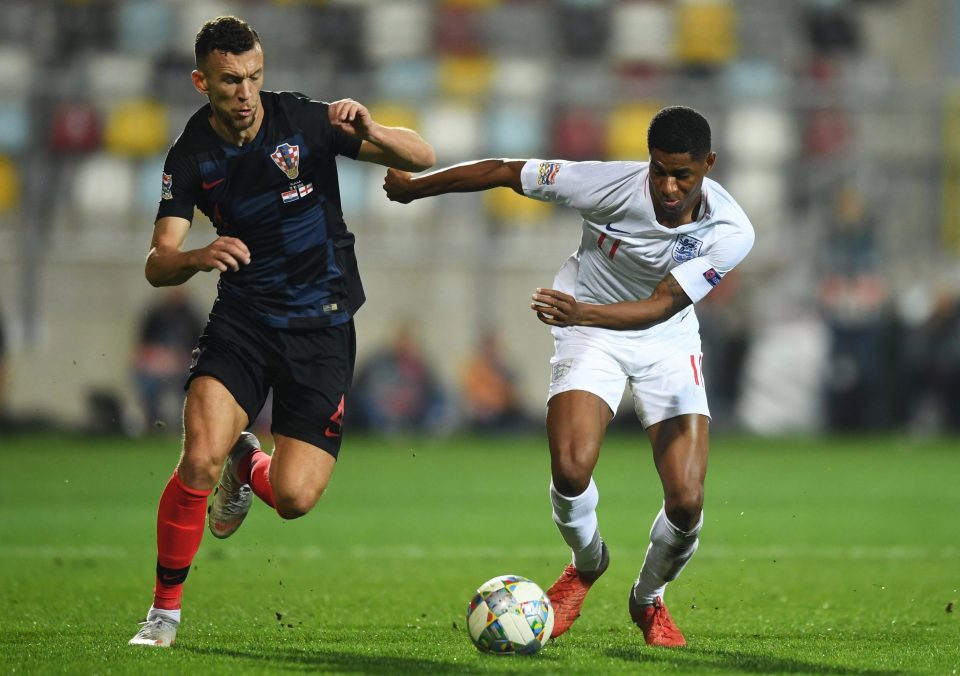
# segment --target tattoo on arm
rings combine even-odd
[[[658,284],[653,295],[656,298],[663,298],[665,295],[669,301],[665,306],[664,320],[674,315],[681,310],[691,304],[691,300],[681,286],[673,276],[669,274]]]

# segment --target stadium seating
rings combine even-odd
[[[12,212],[19,204],[21,191],[20,178],[16,163],[10,156],[4,155],[0,155],[0,215],[6,214]]]

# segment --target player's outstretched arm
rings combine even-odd
[[[650,297],[642,300],[620,302],[606,305],[581,303],[568,294],[552,289],[537,289],[532,298],[531,308],[543,323],[553,326],[589,326],[619,330],[638,330],[647,329],[668,319],[693,302],[673,276],[668,274],[656,287]]]
[[[430,167],[435,163],[436,157],[432,146],[413,130],[400,127],[386,127],[375,122],[366,107],[351,99],[343,99],[329,104],[328,111],[329,119],[332,125],[346,134],[363,140],[356,159],[410,171],[421,171]]]
[[[507,187],[522,195],[521,172],[526,160],[485,159],[461,164],[415,177],[404,171],[388,170],[382,187],[390,200],[402,203],[408,203],[416,199],[454,192],[467,192],[480,191],[498,187]]]
[[[179,285],[185,282],[196,273],[216,269],[223,272],[229,269],[235,271],[250,262],[250,251],[241,240],[231,237],[219,237],[206,247],[185,251],[181,249],[191,225],[188,220],[176,217],[163,217],[156,221],[150,250],[145,263],[145,276],[149,283],[154,287]]]

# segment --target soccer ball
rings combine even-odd
[[[554,612],[548,597],[538,585],[529,579],[515,575],[504,575],[493,578],[480,586],[468,605],[466,614],[469,634],[474,644],[480,651],[498,654],[520,654],[531,655],[539,651],[550,637],[554,623]]]

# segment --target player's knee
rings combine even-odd
[[[703,487],[693,487],[686,490],[672,492],[665,496],[665,513],[672,524],[678,528],[685,531],[694,527],[699,521],[703,506]]]
[[[570,497],[578,496],[586,490],[590,482],[593,469],[593,463],[584,461],[573,454],[567,454],[554,460],[552,476],[555,489],[563,495]]]
[[[276,495],[276,510],[281,517],[288,520],[296,519],[304,516],[311,511],[318,501],[322,492],[301,492],[293,494]]]
[[[210,455],[195,453],[191,454],[184,454],[178,465],[177,471],[180,478],[188,487],[204,490],[212,489],[218,483],[222,467],[222,463]]]

